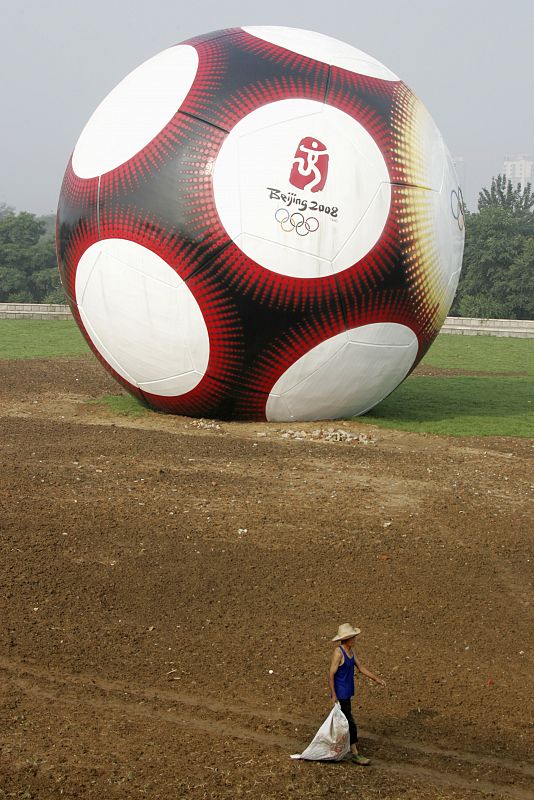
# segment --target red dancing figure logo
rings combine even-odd
[[[313,137],[306,137],[301,140],[296,151],[291,173],[290,178],[290,183],[296,187],[302,190],[306,188],[314,192],[320,191],[324,188],[328,173],[329,155],[326,146]]]

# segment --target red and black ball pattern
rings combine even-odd
[[[265,419],[266,400],[276,380],[302,355],[327,338],[358,326],[385,321],[407,325],[416,335],[420,345],[414,367],[430,345],[441,323],[438,305],[417,291],[407,268],[415,243],[406,229],[402,190],[409,182],[393,131],[399,102],[411,91],[402,82],[369,77],[317,61],[253,36],[238,27],[185,42],[196,49],[199,61],[195,80],[183,104],[164,128],[139,152],[123,164],[96,178],[78,178],[70,162],[65,175],[58,208],[57,243],[59,269],[65,293],[83,333],[106,368],[128,389],[156,409],[181,414],[222,418]],[[392,186],[392,201],[382,236],[364,257],[341,272],[320,278],[295,278],[272,271],[253,261],[230,239],[219,218],[214,198],[212,169],[221,146],[234,126],[246,115],[268,103],[290,98],[313,100],[329,104],[355,119],[376,142],[386,163]],[[193,390],[173,398],[148,394],[122,379],[95,349],[77,311],[75,285],[77,263],[89,246],[108,238],[126,238],[158,254],[185,282],[201,308],[208,331],[210,348],[207,372]]]

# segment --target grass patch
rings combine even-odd
[[[502,337],[484,336],[474,336],[443,334],[438,336],[421,363],[442,369],[453,369],[471,371],[526,373],[530,376],[534,376],[534,341],[530,339],[518,339]]]
[[[98,399],[91,402],[92,404],[106,407],[110,411],[116,414],[133,418],[137,418],[145,415],[148,410],[138,399],[131,395],[105,395]]]
[[[483,336],[467,336],[441,334],[436,340],[423,360],[424,364],[440,369],[471,372],[506,373],[526,373],[527,377],[443,375],[433,377],[411,376],[389,397],[369,412],[365,418],[376,425],[404,430],[456,436],[503,436],[534,437],[534,342],[530,339]],[[74,321],[0,320],[0,359],[52,358],[88,354],[90,350]],[[146,413],[146,408],[134,397],[123,395],[106,395],[96,402],[106,406],[112,413],[138,418]]]
[[[62,356],[76,356],[90,353],[88,346],[75,322],[70,320],[18,320],[0,319],[0,359],[9,360],[39,358],[54,358]]]
[[[468,336],[441,334],[435,341],[422,362],[439,369],[494,373],[526,373],[527,377],[487,376],[411,376],[387,398],[366,415],[366,419],[379,426],[403,430],[453,436],[501,436],[534,437],[534,344],[533,340],[485,336]]]
[[[376,425],[403,430],[453,436],[505,436],[534,437],[534,380],[529,378],[481,377],[423,377],[413,376],[407,380],[385,400],[369,412],[365,418]]]

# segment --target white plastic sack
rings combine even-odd
[[[339,761],[343,759],[349,751],[350,747],[349,736],[349,725],[347,719],[341,710],[339,703],[336,703],[316,734],[309,746],[300,754],[295,754],[290,757],[294,759],[317,760]]]

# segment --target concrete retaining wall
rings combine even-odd
[[[7,303],[0,303],[0,319],[37,319],[48,320],[52,319],[61,320],[65,320],[72,319],[72,315],[68,306],[63,304],[29,304]]]
[[[494,319],[475,318],[447,317],[441,331],[445,333],[465,335],[485,335],[500,336],[518,338],[534,338],[534,321],[530,320],[516,320]]]
[[[467,335],[488,335],[521,338],[534,338],[534,321],[528,320],[510,320],[454,317],[447,317],[442,328],[443,333]],[[59,304],[30,304],[0,303],[0,319],[49,319],[63,320],[72,319],[72,315],[68,306]]]

